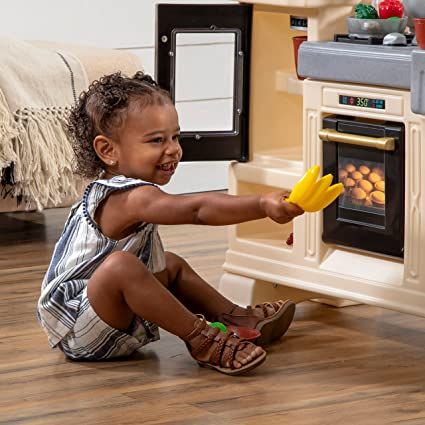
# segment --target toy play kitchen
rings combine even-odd
[[[266,219],[230,226],[229,245],[219,290],[243,305],[274,298],[291,297],[296,300],[317,299],[340,306],[352,303],[365,303],[425,316],[425,174],[422,167],[425,162],[425,102],[424,97],[425,51],[416,46],[414,18],[423,18],[420,1],[406,0],[402,3],[387,0],[359,3],[351,0],[247,0],[241,5],[162,5],[158,6],[157,53],[157,79],[176,96],[175,35],[183,32],[234,34],[234,95],[232,127],[223,131],[185,131],[182,142],[187,160],[212,159],[236,159],[229,168],[229,192],[235,194],[247,194],[293,188],[306,171],[317,164],[321,166],[323,175],[330,173],[344,186],[344,194],[322,211],[308,213],[283,226]],[[296,75],[292,37],[308,36],[299,48],[297,72],[303,80]],[[418,28],[416,37],[421,45]]]

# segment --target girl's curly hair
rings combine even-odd
[[[136,100],[139,107],[156,104],[172,103],[169,93],[161,88],[150,76],[139,71],[132,77],[128,77],[117,72],[94,81],[86,91],[82,92],[76,105],[71,109],[67,122],[67,129],[76,158],[75,173],[85,178],[97,178],[104,169],[104,164],[97,155],[93,147],[93,142],[96,136],[101,135],[112,138],[125,122],[130,103]]]

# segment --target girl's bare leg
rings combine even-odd
[[[158,274],[158,279],[191,311],[195,313],[202,313],[210,321],[215,321],[218,315],[232,311],[235,314],[245,314],[247,309],[235,305],[221,294],[207,282],[200,277],[185,260],[175,254],[170,252],[166,252],[166,271]]]
[[[117,329],[127,330],[135,314],[178,336],[184,340],[194,328],[197,317],[184,306],[143,264],[136,256],[127,252],[115,252],[105,259],[89,281],[87,291],[89,300],[93,308],[102,320]],[[262,348],[251,345],[237,352],[234,366],[238,367],[251,361],[263,353]]]

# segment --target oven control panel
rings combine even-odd
[[[340,94],[339,97],[339,104],[344,105],[357,107],[364,108],[370,108],[374,109],[385,110],[385,99],[355,96]]]
[[[377,90],[371,91],[366,87],[364,91],[356,90],[347,90],[328,87],[324,87],[322,93],[322,103],[324,107],[337,108],[340,112],[341,109],[355,111],[364,112],[381,115],[385,114],[388,115],[399,116],[403,115],[404,102],[404,98],[395,94],[381,93]]]

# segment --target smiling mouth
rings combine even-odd
[[[169,162],[157,166],[157,168],[163,171],[168,172],[174,172],[177,167],[178,162]]]

